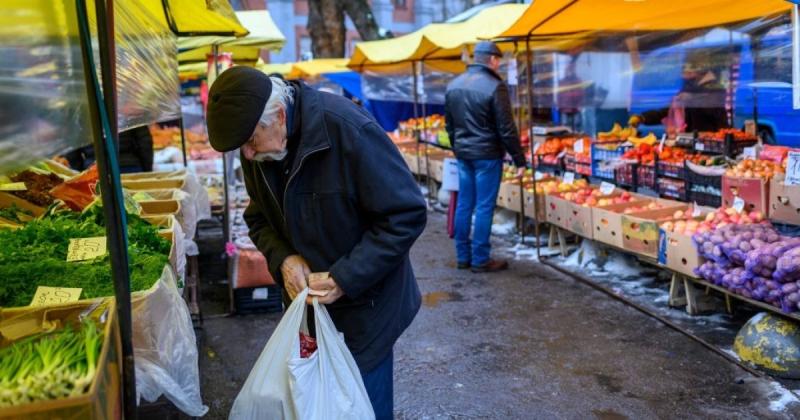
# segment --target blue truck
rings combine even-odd
[[[668,107],[672,99],[679,90],[682,83],[681,74],[683,63],[688,59],[701,61],[712,67],[724,86],[731,86],[730,106],[733,127],[743,128],[746,120],[757,120],[759,133],[766,143],[800,147],[800,111],[792,108],[792,80],[791,25],[780,25],[757,37],[741,36],[736,37],[725,31],[718,31],[717,36],[710,35],[698,40],[642,53],[641,58],[641,69],[634,74],[631,101],[631,113],[636,114],[650,110]],[[663,126],[643,126],[642,131],[651,131],[660,136],[663,132]]]

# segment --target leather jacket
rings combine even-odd
[[[487,66],[480,64],[471,64],[465,73],[461,74],[449,84],[446,93],[445,110],[446,128],[457,158],[463,160],[502,159],[506,153],[510,154],[516,166],[520,167],[525,165],[526,161],[521,148],[517,128],[514,121],[509,97],[508,88],[499,75]]]

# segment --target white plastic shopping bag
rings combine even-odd
[[[342,337],[337,331],[326,309],[314,299],[317,350],[309,358],[301,359],[299,333],[303,327],[308,289],[304,289],[294,300],[273,333],[250,373],[231,410],[229,419],[237,420],[285,419],[289,420],[374,419],[374,413],[358,368]]]

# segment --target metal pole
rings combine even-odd
[[[229,176],[228,152],[224,152],[222,155],[223,177],[223,203],[224,207],[223,212],[223,234],[226,245],[230,240],[230,229],[229,222],[230,224],[229,185]],[[219,77],[220,69],[220,64],[218,60],[219,48],[218,44],[214,43],[212,47],[213,62],[215,74],[215,79]]]
[[[540,224],[542,221],[538,220],[539,212],[538,210],[540,205],[537,190],[537,183],[535,173],[535,168],[533,164],[534,160],[533,122],[533,97],[534,93],[532,81],[533,74],[532,69],[532,52],[530,48],[530,34],[526,38],[526,85],[528,92],[527,96],[528,114],[529,145],[531,152],[531,167],[534,168],[533,187],[534,191],[533,195],[534,209],[534,229],[537,260],[541,259],[540,250]]]
[[[182,114],[182,110],[181,112],[181,116],[178,120],[180,129],[181,141],[182,151],[183,163],[184,167],[187,167],[188,161],[187,163],[186,142],[185,137],[184,120]]]
[[[421,182],[421,171],[419,171],[420,163],[419,150],[420,152],[420,143],[421,139],[419,130],[416,127],[416,123],[419,115],[418,112],[418,103],[419,99],[417,89],[418,91],[418,78],[416,70],[416,62],[411,62],[411,65],[413,77],[413,104],[414,130],[416,142],[416,146],[417,174],[417,178],[418,182]]]
[[[125,419],[137,419],[135,370],[132,340],[132,323],[126,227],[127,223],[124,207],[115,140],[116,132],[111,128],[116,126],[115,120],[116,114],[107,114],[108,109],[115,110],[113,89],[105,91],[108,96],[104,100],[97,77],[92,50],[91,36],[85,0],[76,0],[76,5],[85,81],[87,86],[89,108],[98,170],[111,266],[111,271],[114,282],[118,317],[121,337],[123,410]],[[98,39],[100,47],[101,69],[104,85],[113,87],[114,57],[113,30],[113,3],[108,1],[109,13],[106,13],[105,1],[96,1],[96,6]]]

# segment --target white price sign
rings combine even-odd
[[[443,168],[442,189],[449,191],[459,191],[459,176],[458,169],[457,160],[452,158],[445,158],[443,164]]]
[[[701,211],[696,202],[694,202],[693,205],[692,217],[695,218],[701,215]]]
[[[659,151],[663,152],[664,148],[664,145],[667,138],[667,135],[665,134],[663,134],[661,139],[659,147]]]
[[[564,174],[563,181],[566,184],[573,184],[574,182],[575,174],[572,172],[567,172]]]
[[[541,180],[544,178],[544,174],[538,171],[536,171],[534,175],[534,179],[537,181]]]
[[[557,158],[561,158],[565,156],[567,152],[566,150],[562,150],[557,156]]]
[[[800,152],[790,151],[787,158],[786,173],[784,183],[786,185],[800,185]]]
[[[602,182],[600,187],[600,191],[602,195],[609,195],[613,193],[615,189],[615,185],[612,184],[607,182]]]
[[[573,145],[573,149],[575,153],[584,153],[584,143],[582,139],[580,139]]]
[[[705,150],[704,143],[699,142],[695,144],[695,149],[698,151],[703,151]]]
[[[733,202],[733,207],[736,211],[738,213],[742,213],[743,209],[744,211],[745,202],[742,198],[738,197],[736,197]]]
[[[746,158],[757,159],[756,147],[747,147],[743,149],[743,156]]]

